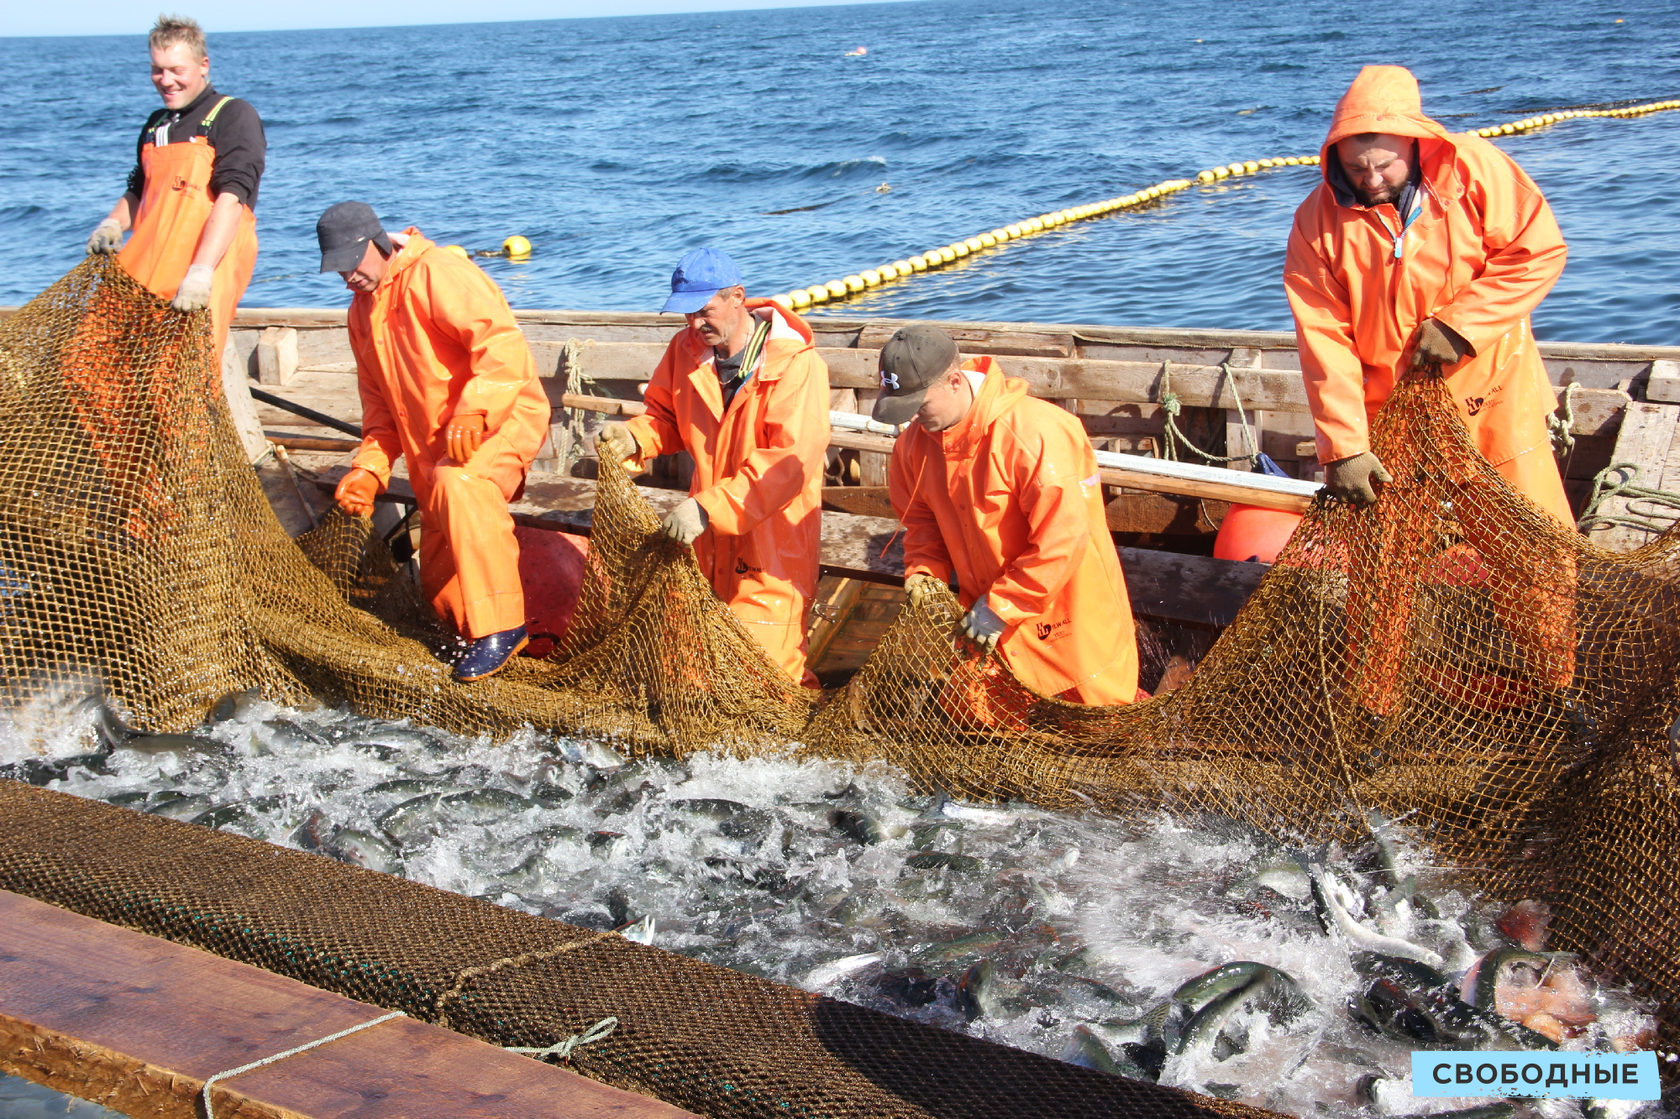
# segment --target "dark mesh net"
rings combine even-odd
[[[1440,382],[1404,383],[1376,424],[1372,443],[1396,480],[1374,508],[1317,507],[1188,685],[1161,699],[1118,709],[1075,706],[1033,694],[997,666],[953,653],[954,598],[903,615],[849,686],[819,696],[789,684],[712,594],[687,551],[668,542],[627,476],[603,462],[587,580],[572,628],[552,659],[520,662],[493,680],[458,686],[434,652],[441,638],[366,527],[334,514],[302,542],[289,541],[269,510],[210,383],[206,322],[175,315],[106,261],[92,257],[0,328],[0,390],[15,421],[0,432],[0,677],[13,704],[93,678],[149,729],[186,729],[226,692],[255,687],[279,701],[315,694],[373,716],[414,719],[468,734],[520,727],[608,737],[635,752],[785,751],[894,762],[929,787],[1056,806],[1223,814],[1293,842],[1355,837],[1372,811],[1405,820],[1485,895],[1550,901],[1556,939],[1658,1003],[1663,1041],[1680,1042],[1680,851],[1673,747],[1680,609],[1672,539],[1624,556],[1600,551],[1514,494],[1473,449]],[[468,983],[447,1007],[435,1003],[465,969],[593,936],[392,880],[355,878],[367,904],[341,904],[331,884],[348,873],[316,859],[275,855],[261,879],[211,870],[194,845],[243,853],[243,840],[170,828],[168,847],[121,846],[79,871],[31,853],[45,832],[23,831],[4,845],[5,884],[413,1012],[430,1006],[460,1028],[511,1043],[541,1040],[634,1005],[622,1061],[589,1051],[585,1071],[712,1114],[757,1114],[790,1099],[813,1114],[1000,1114],[1009,1074],[988,1073],[983,1101],[952,1086],[951,1065],[979,1043],[945,1035],[924,1043],[919,1028],[606,938]],[[1068,1080],[1066,1115],[1119,1106],[1105,1081],[1051,1062],[989,1050],[985,1060]],[[373,914],[404,914],[394,947],[368,947]],[[1167,1094],[1127,1099],[1127,1108],[1234,1107]],[[100,808],[42,807],[65,821]],[[152,896],[143,916],[114,899]]]

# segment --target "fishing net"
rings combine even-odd
[[[615,464],[603,462],[587,573],[575,619],[556,653],[473,685],[456,685],[438,653],[447,643],[367,526],[334,514],[296,543],[276,523],[214,390],[206,319],[175,315],[108,261],[91,258],[0,327],[0,388],[13,421],[0,431],[0,683],[13,706],[94,682],[139,726],[185,730],[226,693],[251,688],[282,702],[314,695],[375,717],[408,718],[469,734],[522,727],[606,737],[634,753],[777,752],[893,762],[930,788],[1051,806],[1234,817],[1291,843],[1356,838],[1374,813],[1404,822],[1484,895],[1551,903],[1554,940],[1657,1003],[1663,1042],[1680,1042],[1680,808],[1669,728],[1680,710],[1680,561],[1668,536],[1626,556],[1599,551],[1512,492],[1472,448],[1440,381],[1403,383],[1375,425],[1372,444],[1395,479],[1374,508],[1318,505],[1187,685],[1163,698],[1121,708],[1089,708],[1035,695],[993,662],[958,655],[949,636],[961,610],[952,596],[905,612],[848,685],[822,694],[795,687],[764,656]],[[592,935],[391,880],[354,879],[375,904],[336,904],[332,863],[271,853],[260,877],[215,867],[247,850],[236,837],[166,827],[90,806],[28,800],[47,820],[0,843],[2,884],[413,1012],[428,1006],[459,1028],[511,1044],[564,1035],[633,1005],[627,1039],[590,1047],[586,1072],[710,1114],[769,1114],[791,1099],[807,1114],[1004,1114],[1005,1071],[977,1078],[996,1091],[963,1094],[945,1061],[968,1060],[970,1040],[902,1041],[919,1030],[793,991],[600,938],[436,1004],[464,970]],[[1046,1061],[1031,1077],[1073,1077],[1063,1115],[1121,1106],[1080,1071]],[[1142,1111],[1233,1106],[1172,1094],[1125,1099]],[[102,857],[73,854],[83,830],[134,836]],[[24,811],[26,793],[7,787],[1,819]],[[301,947],[280,960],[261,928]],[[377,931],[372,913],[403,913],[401,928]]]

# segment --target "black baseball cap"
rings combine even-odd
[[[392,251],[392,245],[375,211],[366,202],[346,201],[331,206],[322,215],[317,224],[317,236],[322,255],[320,272],[348,272],[355,269],[365,254],[365,246],[371,239],[388,257]]]
[[[958,361],[957,345],[945,331],[929,325],[917,324],[900,328],[882,347],[879,357],[880,384],[882,391],[871,411],[875,421],[897,426],[909,422],[917,413],[928,388]]]

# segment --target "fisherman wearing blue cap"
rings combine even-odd
[[[816,352],[810,328],[791,311],[769,300],[747,300],[740,270],[728,253],[701,247],[686,254],[676,266],[664,312],[684,314],[688,325],[673,338],[647,386],[645,415],[602,426],[597,449],[639,466],[653,456],[687,450],[696,462],[689,495],[664,521],[665,534],[694,548],[697,561],[717,592],[788,677],[814,687],[816,682],[806,665],[806,614],[816,592],[819,564],[821,487],[829,435],[829,370]]]

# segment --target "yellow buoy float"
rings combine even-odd
[[[1198,171],[1190,178],[1167,180],[1124,195],[1076,207],[1041,214],[902,259],[854,273],[837,280],[771,296],[773,300],[796,309],[843,299],[886,283],[950,265],[957,260],[1070,223],[1139,207],[1196,185],[1210,185],[1226,179],[1284,167],[1318,167],[1322,161],[1318,153],[1235,161]],[[1519,120],[1474,130],[1481,137],[1521,134],[1567,120],[1590,118],[1630,119],[1652,113],[1680,108],[1680,98],[1616,108],[1556,110]],[[529,255],[529,243],[517,236],[503,245],[511,259],[524,259],[507,250],[516,242],[524,245],[524,255]]]
[[[517,261],[528,259],[532,251],[532,246],[528,239],[520,235],[511,235],[502,244],[502,254],[509,259]]]

